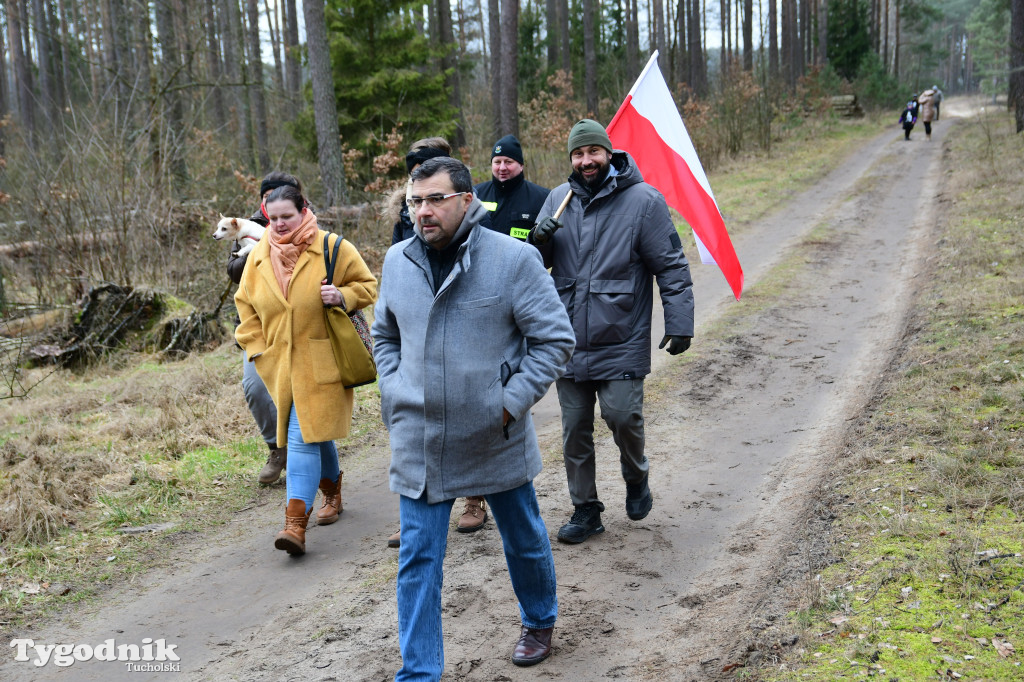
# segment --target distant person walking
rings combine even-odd
[[[935,110],[934,120],[938,122],[940,115],[940,106],[943,99],[943,93],[938,85],[933,85],[932,89],[934,92],[932,99]]]
[[[920,119],[924,126],[927,141],[931,139],[931,124],[935,117],[934,97],[935,93],[930,89],[924,91],[918,96],[919,114]]]
[[[918,114],[918,106],[917,95],[916,92],[906,104],[899,118],[898,122],[902,124],[906,141],[910,140],[911,132],[917,120]]]
[[[288,185],[273,190],[264,202],[270,226],[251,254],[234,299],[241,319],[234,336],[263,380],[277,408],[277,440],[288,444],[289,455],[284,529],[275,537],[275,547],[296,556],[305,553],[305,531],[319,487],[325,499],[316,519],[321,526],[336,522],[342,510],[341,472],[334,440],[348,435],[354,403],[353,390],[344,388],[326,327],[323,306],[340,306],[346,311],[355,311],[375,302],[378,283],[352,244],[342,240],[333,282],[325,280],[324,237],[329,234],[318,229],[316,219],[298,188]],[[333,249],[337,235],[327,245]]]
[[[389,248],[383,266],[381,291],[372,328],[378,369],[382,419],[389,432],[391,450],[390,489],[400,495],[401,536],[397,581],[398,632],[402,663],[395,682],[440,680],[444,669],[442,625],[442,580],[450,513],[456,497],[481,493],[486,499],[502,539],[510,579],[519,603],[521,629],[511,662],[522,667],[539,663],[549,656],[557,609],[555,569],[551,548],[532,482],[543,466],[530,410],[564,369],[573,348],[573,331],[537,250],[481,226],[486,210],[474,195],[469,168],[453,158],[433,158],[414,171],[410,208],[414,211],[416,236]]]

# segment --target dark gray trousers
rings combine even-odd
[[[640,483],[648,473],[649,463],[644,451],[645,446],[643,410],[643,393],[644,379],[632,379],[576,382],[570,379],[559,379],[556,383],[562,418],[563,456],[571,499],[575,506],[599,501],[596,484],[596,461],[593,435],[594,431],[595,403],[599,400],[602,418],[608,426],[619,449],[622,475],[626,483]]]
[[[242,383],[243,390],[247,404],[264,440],[268,445],[276,444],[277,426],[277,411],[275,405],[255,367],[255,363],[247,361],[245,351],[242,351],[243,376]],[[282,442],[281,447],[287,445]]]

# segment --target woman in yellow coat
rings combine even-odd
[[[268,195],[265,204],[270,225],[249,257],[234,299],[241,320],[234,335],[266,385],[278,410],[277,443],[288,443],[289,465],[284,529],[275,537],[275,547],[297,556],[305,553],[305,530],[319,486],[325,499],[317,515],[319,525],[333,524],[341,510],[341,473],[334,441],[348,434],[354,403],[353,391],[343,387],[325,324],[324,305],[338,305],[351,312],[375,303],[378,283],[355,248],[348,241],[342,241],[332,283],[326,281],[323,247],[324,236],[300,191],[292,186],[281,186]],[[333,250],[335,235],[328,243]]]

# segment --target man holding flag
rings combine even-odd
[[[595,402],[600,401],[601,413],[619,447],[622,473],[626,483],[626,514],[632,521],[646,518],[654,503],[648,482],[649,463],[644,451],[643,379],[651,370],[651,322],[653,306],[653,279],[657,279],[665,317],[665,335],[659,347],[674,355],[686,351],[693,335],[694,306],[689,267],[663,194],[645,182],[630,153],[613,149],[607,130],[594,120],[578,121],[569,132],[568,149],[573,170],[568,181],[551,192],[539,214],[540,219],[530,235],[530,241],[539,245],[575,331],[577,345],[564,375],[556,384],[562,414],[563,454],[571,499],[576,511],[558,533],[558,540],[577,544],[605,530],[600,519],[605,507],[598,497],[593,435]],[[564,211],[558,218],[556,209],[567,199]]]

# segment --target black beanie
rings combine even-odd
[[[432,147],[424,147],[408,153],[405,158],[407,170],[407,174],[411,174],[413,168],[429,159],[437,157],[446,157],[450,155],[442,150]]]
[[[269,179],[265,179],[261,182],[260,189],[260,197],[264,196],[269,191],[284,186],[291,186],[300,189],[293,181],[279,178]]]
[[[497,156],[503,156],[512,159],[520,164],[524,164],[524,159],[520,143],[514,135],[506,135],[497,141],[492,150],[491,159]]]

